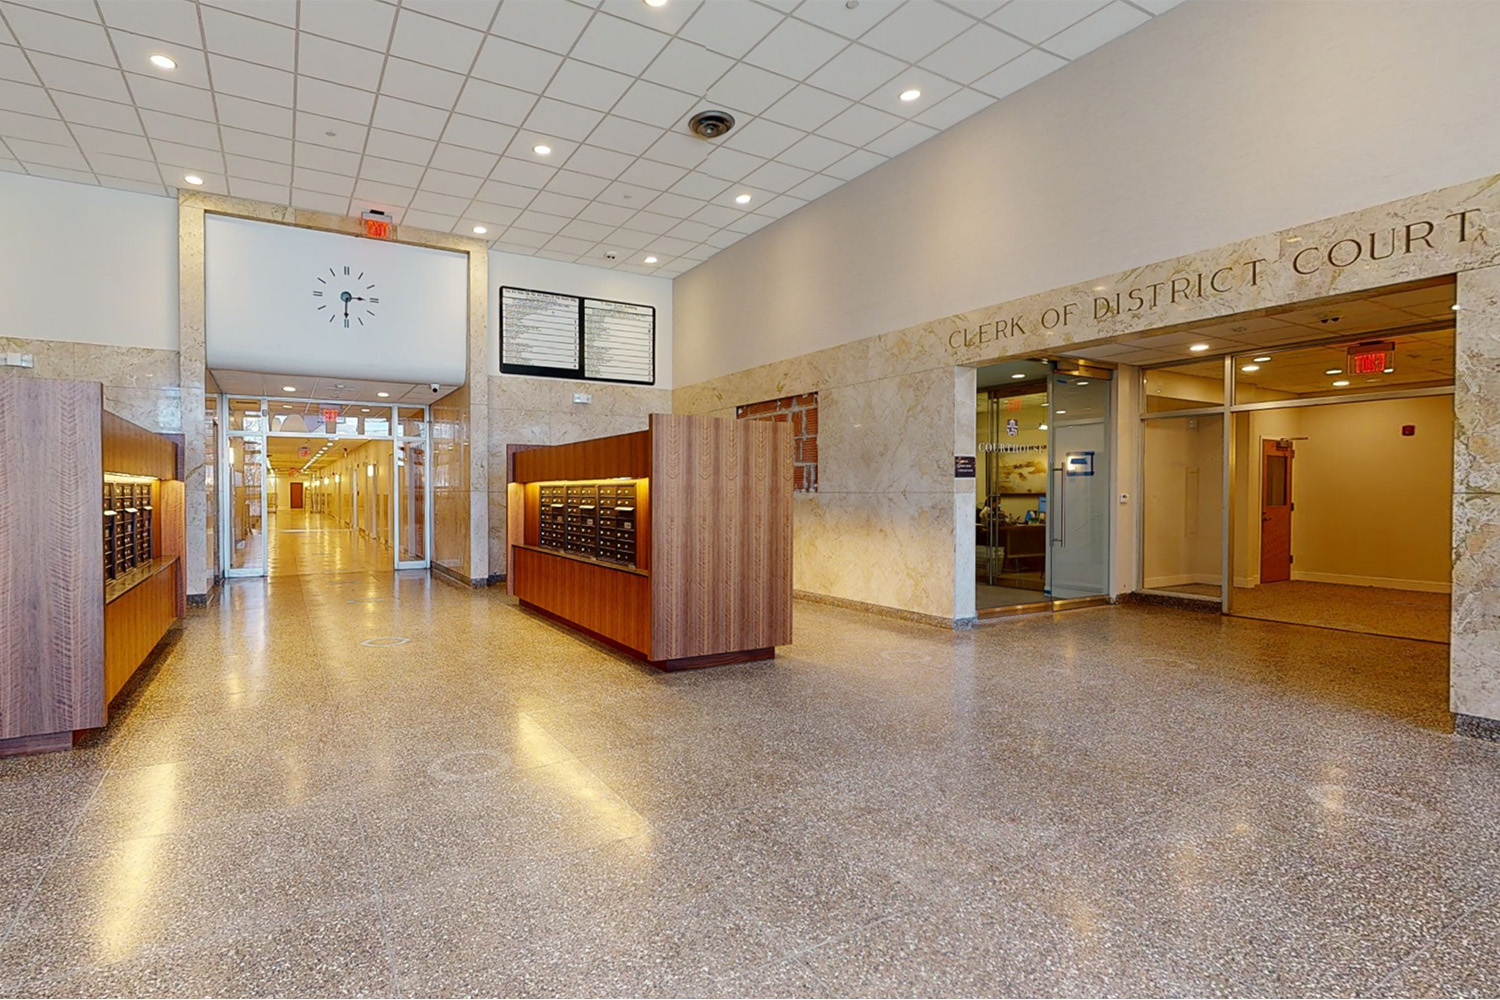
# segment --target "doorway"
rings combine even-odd
[[[1292,548],[1291,532],[1292,496],[1291,482],[1294,453],[1291,439],[1262,440],[1260,517],[1261,521],[1260,583],[1274,583],[1291,579]]]
[[[1111,383],[1108,370],[1041,360],[1023,360],[980,368],[977,379],[976,430],[975,597],[979,617],[1047,611],[1108,600]]]

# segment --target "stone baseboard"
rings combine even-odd
[[[445,582],[467,589],[484,589],[490,584],[486,579],[472,579],[446,566],[433,562],[429,567],[432,574]]]
[[[1216,614],[1221,613],[1221,605],[1217,602],[1160,594],[1130,592],[1118,594],[1115,603],[1150,606],[1157,606]]]
[[[1489,719],[1467,715],[1460,713],[1454,713],[1454,724],[1455,734],[1459,736],[1496,742],[1500,742],[1500,720]]]
[[[844,609],[948,629],[961,629],[974,627],[974,619],[952,619],[850,599],[798,590],[794,590],[793,595],[795,599],[838,607]]]

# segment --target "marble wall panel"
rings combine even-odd
[[[951,496],[953,487],[954,433],[954,368],[948,367],[856,384],[825,387],[819,390],[819,492],[936,492]]]
[[[464,577],[469,578],[471,497],[470,472],[469,388],[465,385],[432,405],[430,413],[431,458],[433,505],[433,561]]]
[[[1453,712],[1500,721],[1500,493],[1458,494],[1454,506],[1454,555],[1450,661],[1450,701]]]
[[[1455,439],[1454,466],[1455,489],[1460,492],[1500,493],[1500,266],[1461,273],[1458,278],[1457,302],[1461,307],[1458,314],[1455,367]]]

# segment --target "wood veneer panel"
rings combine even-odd
[[[169,439],[140,427],[114,414],[105,412],[102,418],[102,471],[107,472],[149,476],[164,480],[177,479],[177,446]]]
[[[519,599],[620,645],[644,658],[649,658],[651,635],[651,593],[650,578],[642,574],[614,569],[558,555],[512,546],[515,571],[514,593]]]
[[[94,727],[104,724],[103,671],[103,596],[101,435],[102,389],[98,383],[0,377],[0,577],[0,740]]]
[[[160,482],[156,513],[157,519],[155,538],[159,547],[157,555],[161,557],[177,557],[181,563],[186,561],[185,484],[178,479]],[[175,607],[175,617],[183,617],[187,611],[185,584],[185,574],[178,573],[179,586]]]
[[[792,444],[789,426],[782,424],[678,415],[652,415],[651,544],[653,622],[651,660],[676,660],[746,650],[760,650],[791,642],[791,518]]]
[[[104,610],[104,697],[106,705],[121,690],[177,618],[177,601],[182,581],[180,560],[174,559],[166,567],[107,605]]]
[[[514,481],[522,483],[558,480],[598,479],[623,477],[642,478],[650,474],[651,459],[649,432],[643,431],[568,444],[527,449],[514,452]]]

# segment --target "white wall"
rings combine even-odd
[[[0,172],[0,337],[62,341],[175,350],[179,343],[178,302],[178,213],[174,199]]]
[[[656,388],[671,388],[673,384],[673,282],[667,279],[491,250],[489,257],[489,370],[491,375],[500,375],[498,289],[503,285],[654,306],[656,310]]]
[[[675,385],[686,386],[715,376],[1488,175],[1500,169],[1500,130],[1493,126],[1500,67],[1492,52],[1500,30],[1500,4],[1483,2],[1193,3],[1184,4],[736,244],[676,280]]]

